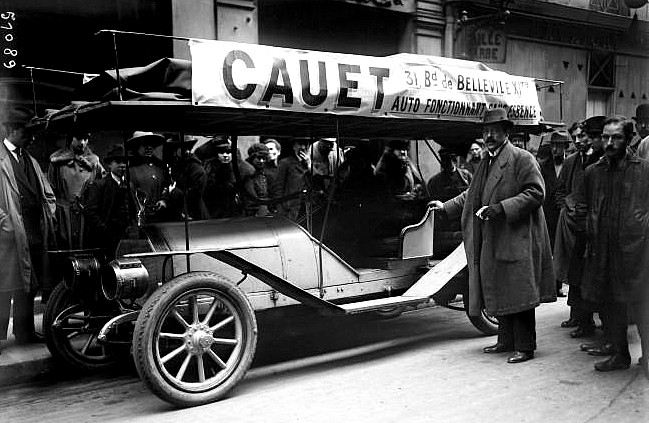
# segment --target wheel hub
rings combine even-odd
[[[212,334],[208,326],[201,324],[197,324],[189,327],[185,335],[185,345],[189,353],[196,355],[202,355],[209,349],[214,341]]]

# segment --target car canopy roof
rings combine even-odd
[[[410,54],[376,57],[290,49],[250,44],[216,41],[190,40],[192,60],[162,59],[147,66],[106,71],[77,89],[74,102],[64,109],[52,112],[31,126],[64,131],[74,125],[81,125],[89,130],[149,130],[211,135],[216,134],[320,137],[430,139],[448,145],[479,137],[481,120],[487,108],[504,107],[508,109],[509,118],[522,128],[533,131],[542,119],[534,79],[492,70],[480,62]]]

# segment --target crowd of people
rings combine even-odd
[[[627,333],[629,322],[635,322],[640,337],[642,355],[637,361],[649,379],[649,285],[646,281],[649,270],[649,138],[649,104],[641,104],[632,120],[621,116],[594,116],[575,123],[566,131],[553,131],[547,141],[538,148],[536,158],[522,146],[516,147],[509,137],[514,128],[504,109],[489,110],[485,117],[482,136],[487,150],[481,157],[470,155],[465,166],[473,170],[473,178],[468,188],[447,201],[433,200],[430,205],[449,219],[461,216],[470,278],[470,313],[477,313],[484,308],[499,321],[497,344],[483,348],[485,353],[511,352],[508,363],[518,363],[533,359],[536,348],[535,309],[540,303],[554,301],[557,296],[563,296],[562,285],[569,284],[568,303],[571,315],[560,326],[575,329],[568,334],[573,338],[593,337],[596,330],[594,314],[598,314],[602,336],[578,347],[589,355],[609,357],[594,364],[595,370],[604,372],[627,369],[631,363]],[[479,150],[477,141],[469,151]]]
[[[643,355],[639,361],[646,373],[649,350],[649,288],[642,280],[649,267],[649,161],[649,105],[639,105],[634,121],[617,116],[594,116],[574,124],[567,130],[551,131],[535,155],[510,139],[514,127],[504,109],[490,109],[485,116],[482,138],[470,141],[466,159],[459,159],[463,152],[443,147],[437,152],[442,170],[427,180],[409,158],[409,141],[391,140],[377,159],[363,142],[343,150],[334,138],[294,138],[281,143],[269,137],[248,146],[246,159],[227,136],[216,136],[197,147],[195,139],[179,139],[172,135],[137,131],[125,142],[113,145],[102,160],[90,150],[90,134],[79,127],[68,133],[65,147],[53,153],[46,173],[25,149],[30,139],[24,127],[31,116],[19,109],[7,115],[4,124],[4,148],[0,148],[0,260],[11,264],[0,268],[0,341],[6,339],[11,299],[14,303],[14,331],[18,343],[39,341],[34,331],[33,304],[36,291],[46,300],[54,282],[46,250],[101,249],[110,261],[121,239],[137,235],[137,228],[145,222],[211,219],[278,214],[302,224],[314,194],[334,202],[345,229],[333,227],[331,240],[350,255],[371,250],[369,231],[380,237],[422,218],[414,203],[430,204],[450,228],[463,233],[469,267],[469,310],[475,314],[484,309],[499,319],[498,343],[483,350],[487,353],[511,352],[510,364],[532,360],[536,347],[535,308],[541,303],[557,300],[567,283],[570,315],[560,326],[571,328],[570,337],[583,338],[596,334],[595,315],[604,334],[599,340],[580,345],[587,354],[610,357],[594,366],[600,372],[628,368],[631,362],[626,332],[630,317],[640,332]]]

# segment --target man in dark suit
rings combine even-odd
[[[559,214],[555,198],[555,192],[558,180],[558,176],[562,168],[565,157],[565,151],[571,140],[570,135],[565,131],[554,131],[551,135],[549,144],[542,145],[539,149],[537,156],[540,165],[546,192],[543,208],[552,248],[554,248],[555,236]],[[557,296],[562,297],[566,297],[562,290],[563,282],[557,278],[556,284]]]
[[[542,209],[545,191],[539,166],[533,155],[527,151],[513,146],[509,139],[513,126],[504,108],[487,109],[484,120],[483,135],[488,154],[480,163],[468,189],[456,197],[443,203],[436,200],[429,203],[433,209],[445,213],[450,219],[461,214],[465,248],[469,273],[469,315],[476,315],[484,309],[491,315],[497,316],[499,323],[497,344],[483,348],[484,353],[514,352],[507,360],[510,364],[524,362],[533,358],[536,347],[535,309],[540,303],[556,301],[556,294],[550,242]]]
[[[137,207],[134,188],[126,184],[125,178],[127,160],[124,149],[121,145],[116,145],[109,150],[104,160],[108,174],[101,179],[90,183],[86,191],[84,213],[86,218],[87,226],[85,245],[92,248],[102,248],[108,260],[113,259],[119,242],[127,233],[127,229],[134,223],[137,213]]]
[[[49,291],[47,254],[45,252],[53,238],[52,225],[56,204],[53,191],[35,159],[25,149],[29,140],[25,127],[31,115],[27,110],[9,110],[2,120],[3,143],[0,147],[0,264],[0,340],[6,340],[11,302],[13,297],[14,331],[17,343],[25,343],[37,341],[34,326],[34,297],[37,290]]]

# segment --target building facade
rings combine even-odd
[[[493,68],[515,74],[563,82],[561,86],[539,83],[539,96],[545,120],[569,122],[596,114],[618,114],[633,116],[636,105],[649,101],[649,7],[640,0],[240,0],[121,0],[110,2],[99,0],[70,0],[63,2],[45,2],[38,0],[4,0],[2,8],[3,18],[15,14],[16,20],[5,19],[1,35],[3,64],[0,68],[0,96],[4,105],[31,101],[36,96],[43,108],[67,102],[71,85],[80,77],[73,74],[38,74],[35,93],[29,81],[32,76],[21,65],[59,69],[82,73],[113,67],[115,62],[114,43],[118,46],[120,67],[142,65],[164,56],[189,58],[186,42],[135,36],[121,36],[114,40],[108,35],[95,35],[100,29],[110,29],[265,44],[288,47],[381,56],[404,52],[454,57],[481,61]]]

